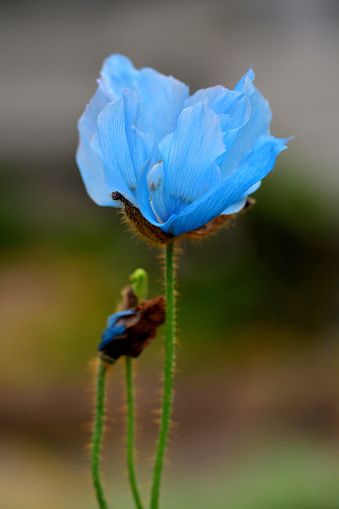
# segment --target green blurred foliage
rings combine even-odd
[[[338,225],[329,208],[320,206],[318,198],[297,181],[289,182],[279,171],[256,194],[257,204],[249,212],[240,216],[228,231],[222,231],[215,237],[196,246],[185,243],[180,261],[180,275],[181,309],[185,316],[182,322],[182,332],[185,338],[203,341],[207,332],[218,340],[231,339],[235,331],[242,327],[251,328],[271,324],[295,328],[304,334],[318,331],[335,318],[335,299],[337,295],[338,267]],[[66,271],[74,267],[74,282],[84,277],[80,267],[88,271],[88,291],[84,293],[84,299],[92,290],[90,286],[91,270],[98,273],[92,275],[102,287],[97,292],[103,296],[91,304],[94,317],[104,302],[103,317],[106,311],[108,302],[116,299],[120,288],[137,265],[152,271],[151,284],[154,290],[159,292],[161,274],[156,262],[157,252],[129,235],[114,210],[97,207],[88,200],[77,177],[53,179],[30,171],[23,175],[12,168],[2,169],[0,187],[1,249],[3,259],[16,257],[41,261],[56,270],[64,262]],[[75,307],[81,307],[81,300],[76,300]],[[80,285],[87,285],[85,280]]]
[[[115,210],[97,207],[87,198],[75,167],[44,172],[39,168],[3,165],[0,171],[1,295],[0,383],[5,394],[2,425],[6,437],[18,433],[16,454],[26,475],[21,480],[17,467],[15,477],[3,468],[2,483],[6,509],[35,507],[39,482],[29,474],[32,467],[38,475],[44,476],[43,505],[49,509],[94,507],[87,479],[87,465],[80,453],[85,436],[80,423],[89,420],[83,388],[88,386],[88,362],[94,355],[107,316],[114,311],[122,288],[136,267],[144,267],[150,277],[150,297],[162,291],[161,253],[129,234]],[[200,407],[203,399],[227,409],[228,398],[239,398],[239,392],[248,391],[247,401],[241,403],[233,425],[235,429],[253,416],[260,407],[260,391],[279,395],[279,387],[286,382],[284,377],[274,379],[275,359],[286,365],[327,344],[330,350],[338,332],[338,220],[324,200],[324,207],[314,190],[306,189],[304,183],[287,179],[279,169],[256,194],[257,205],[240,215],[228,229],[199,244],[183,243],[179,264],[179,384],[197,384],[186,397],[196,396]],[[317,379],[311,381],[307,390],[308,374],[290,370],[291,385],[284,396],[293,403],[284,410],[283,401],[279,428],[272,433],[284,433],[287,447],[260,447],[251,461],[240,448],[246,429],[234,438],[240,450],[219,468],[214,463],[197,465],[192,452],[183,472],[173,471],[174,480],[168,479],[163,509],[334,509],[339,507],[338,464],[332,451],[314,445],[319,434],[326,442],[332,443],[338,406],[333,393],[328,391],[334,379],[327,379],[326,360],[319,367],[318,379],[325,379],[317,395]],[[207,409],[201,417],[204,434],[195,430],[200,419],[189,414],[195,406],[180,405],[178,420],[191,423],[195,448],[207,438],[218,445],[214,422],[210,422]],[[158,376],[162,333],[141,359],[142,384],[154,384],[154,376]],[[259,377],[259,403],[245,384],[247,369],[260,375],[268,351],[273,371]],[[132,507],[121,484],[111,491],[118,507]],[[310,447],[286,437],[293,426],[311,440]],[[19,491],[12,495],[18,481],[28,488],[23,499]],[[215,385],[214,375],[225,373],[225,386]],[[71,487],[66,507],[62,487],[66,482]],[[240,376],[227,397],[227,387],[235,376]],[[249,442],[265,432],[254,428]],[[71,446],[76,458],[69,458],[68,448]],[[30,406],[42,414],[35,416],[30,412]],[[63,394],[70,394],[62,409]],[[148,398],[153,401],[155,396],[145,389]],[[307,360],[298,362],[307,371]],[[311,431],[302,428],[306,419]],[[300,385],[296,400],[291,397]],[[242,403],[248,410],[241,414]],[[115,479],[117,470],[109,474]]]
[[[281,442],[259,445],[257,449],[253,448],[241,459],[236,461],[232,469],[224,465],[210,467],[208,471],[201,465],[196,465],[189,472],[177,471],[164,481],[163,509],[205,509],[209,507],[215,509],[337,509],[339,505],[339,489],[338,484],[339,462],[331,452],[308,443],[290,441],[288,444]],[[28,509],[44,507],[51,509],[65,508],[80,509],[90,509],[96,506],[83,466],[76,463],[70,458],[66,461],[60,461],[60,458],[48,456],[46,451],[23,449],[26,453],[25,459],[20,455],[22,470],[15,481],[8,470],[2,473],[3,486],[2,495],[3,507],[10,509],[21,507]],[[133,503],[129,494],[127,479],[116,481],[117,475],[116,470],[108,469],[106,479],[111,481],[108,495],[111,506],[132,509]],[[142,482],[142,487],[147,499],[148,483]],[[64,486],[68,485],[66,498]],[[16,489],[19,482],[22,489]],[[37,498],[42,504],[37,506]]]
[[[33,346],[32,367],[25,358],[22,379],[30,372],[34,379],[34,364],[43,368],[43,359],[52,355],[55,370],[48,364],[45,369],[50,377],[82,370],[83,363],[93,354],[107,315],[114,310],[122,287],[128,282],[128,276],[139,265],[150,273],[150,295],[162,292],[160,251],[151,248],[129,234],[115,210],[95,206],[86,196],[76,169],[58,175],[53,171],[45,175],[38,169],[28,168],[26,174],[15,167],[2,166],[0,187],[1,249],[3,271],[7,273],[3,297],[9,308],[9,317],[3,323],[5,338],[9,333],[18,309],[24,314],[11,332],[11,342],[1,347],[14,354],[16,347],[23,351]],[[180,300],[179,309],[180,337],[188,344],[192,343],[193,350],[184,361],[188,363],[196,357],[201,358],[220,345],[235,355],[246,348],[253,349],[253,340],[259,350],[261,341],[265,348],[268,341],[277,348],[285,347],[298,336],[298,345],[314,341],[337,320],[338,264],[339,247],[336,222],[327,207],[320,207],[318,198],[297,181],[289,182],[278,169],[276,175],[270,178],[256,194],[257,203],[251,210],[239,216],[230,227],[198,245],[184,242],[179,264]],[[2,377],[10,376],[5,366]]]

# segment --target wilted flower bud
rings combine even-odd
[[[151,340],[155,337],[157,329],[165,320],[165,302],[164,297],[160,296],[153,299],[143,301],[134,308],[115,313],[108,318],[107,327],[102,336],[102,340],[98,348],[101,358],[109,362],[113,362],[122,356],[138,357],[143,350]],[[130,289],[127,288],[125,294],[131,300]]]

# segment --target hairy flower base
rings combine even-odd
[[[146,220],[137,207],[136,207],[130,202],[119,192],[113,192],[112,195],[113,200],[122,202],[124,209],[124,218],[133,231],[150,241],[152,244],[164,245],[174,240],[176,241],[185,238],[192,240],[200,240],[216,233],[223,227],[228,225],[237,214],[222,215],[218,216],[203,226],[197,229],[176,237],[163,231]],[[252,198],[248,198],[243,211],[252,206],[256,201]]]
[[[103,340],[99,346],[100,357],[104,360],[111,363],[123,356],[138,357],[144,349],[155,336],[157,329],[165,320],[165,301],[163,295],[155,298],[143,301],[134,308],[116,313],[109,318],[109,324],[102,337]]]
[[[229,226],[234,219],[239,215],[239,213],[235,214],[223,215],[218,216],[203,226],[197,229],[182,235],[181,237],[187,238],[190,240],[202,240],[209,236],[213,235],[219,232],[221,228]],[[244,207],[240,212],[240,214],[252,207],[255,203],[255,199],[251,198],[248,198]]]
[[[173,237],[172,235],[164,232],[159,228],[153,225],[145,219],[137,207],[136,207],[124,197],[121,193],[117,192],[113,192],[112,195],[113,200],[120,201],[123,205],[126,219],[128,223],[132,228],[135,231],[153,243],[160,244],[165,244],[169,242]]]

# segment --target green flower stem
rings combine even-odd
[[[165,260],[165,282],[166,304],[166,322],[165,345],[164,372],[161,418],[160,426],[153,472],[153,480],[152,484],[150,509],[158,509],[160,501],[160,493],[161,481],[170,429],[173,403],[174,376],[175,358],[175,279],[174,256],[174,244],[171,242],[166,245]]]
[[[128,474],[131,490],[135,505],[137,509],[143,509],[143,504],[138,487],[135,462],[135,409],[134,370],[133,359],[130,357],[125,357],[125,384],[127,407],[127,427],[126,432],[127,454],[127,464]],[[148,286],[148,277],[146,272],[142,269],[136,269],[130,277],[133,290],[139,302],[147,298]]]
[[[108,509],[108,505],[106,501],[101,479],[100,466],[100,462],[103,436],[105,416],[105,399],[106,377],[107,367],[103,361],[99,360],[97,372],[96,393],[96,403],[93,424],[92,440],[91,459],[91,466],[92,478],[99,509]]]
[[[130,357],[125,357],[125,381],[126,389],[127,411],[127,428],[126,432],[127,452],[127,462],[128,474],[132,495],[137,509],[143,509],[143,505],[139,491],[137,481],[135,463],[135,399],[134,390],[133,359]]]

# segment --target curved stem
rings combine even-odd
[[[160,426],[153,472],[153,480],[151,492],[151,498],[150,509],[159,509],[161,482],[166,450],[167,449],[170,427],[173,403],[173,399],[175,356],[175,280],[174,257],[174,247],[173,243],[168,243],[166,247],[165,257],[166,261],[165,266],[165,283],[166,305],[166,322],[165,345],[164,372],[161,418]]]
[[[138,487],[135,463],[135,405],[134,382],[133,362],[132,358],[127,356],[125,359],[125,386],[126,392],[127,414],[126,440],[127,446],[127,465],[129,481],[133,498],[137,509],[143,509],[143,505]],[[139,302],[147,298],[148,286],[148,275],[144,269],[138,268],[130,276],[133,290]]]
[[[136,508],[139,509],[143,509],[143,506],[137,483],[135,464],[135,456],[134,452],[135,446],[135,401],[133,379],[133,361],[131,357],[125,357],[125,379],[126,389],[127,411],[127,430],[126,434],[127,446],[127,459],[128,475],[131,489]]]
[[[103,436],[105,415],[105,398],[106,376],[107,367],[103,361],[99,360],[97,372],[96,393],[96,403],[93,424],[92,440],[91,459],[91,466],[92,478],[99,509],[108,509],[108,505],[106,501],[101,480],[100,465],[100,460]]]

